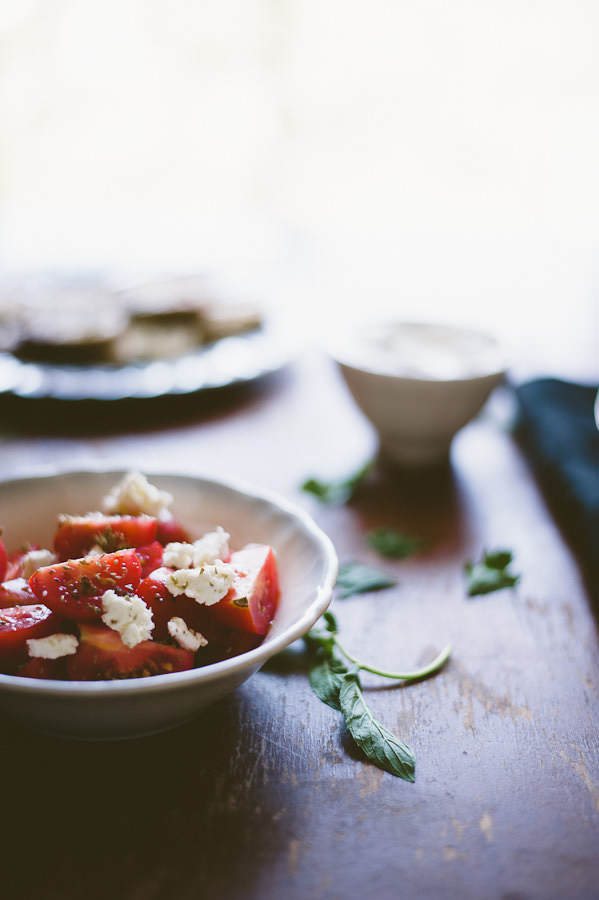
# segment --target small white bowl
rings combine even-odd
[[[366,323],[341,336],[329,349],[357,405],[377,431],[382,455],[397,464],[404,466],[434,465],[447,461],[453,436],[479,412],[492,391],[505,378],[505,366],[499,342],[490,335],[474,330],[438,324],[388,320]]]
[[[173,512],[194,536],[222,525],[230,534],[232,548],[251,542],[269,543],[275,550],[281,586],[281,599],[270,630],[260,646],[231,659],[184,672],[117,681],[73,682],[34,679],[0,674],[0,710],[41,732],[68,738],[102,740],[130,738],[163,731],[188,720],[247,680],[270,658],[305,634],[328,607],[337,573],[337,557],[331,541],[304,512],[278,498],[242,486],[180,474],[158,474],[145,472],[150,481],[174,496]],[[31,540],[47,547],[51,540],[58,512],[76,514],[98,509],[105,494],[123,477],[124,471],[68,471],[0,482],[0,523],[9,549]]]

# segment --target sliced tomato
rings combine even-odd
[[[259,646],[263,639],[263,635],[254,633],[240,631],[236,629],[226,629],[226,632],[222,633],[217,642],[212,645],[213,652],[217,653],[219,659],[223,659],[233,657]]]
[[[170,573],[172,570],[161,567],[156,569],[146,577],[142,579],[136,589],[136,593],[146,604],[151,609],[154,625],[153,636],[154,640],[167,640],[169,636],[167,625],[169,619],[177,614],[175,606],[175,598],[169,591],[164,582],[155,577],[161,573]]]
[[[181,617],[190,628],[201,633],[209,642],[216,641],[226,638],[229,629],[217,621],[211,613],[212,608],[198,603],[192,598],[182,595],[173,596],[162,580],[160,576],[173,570],[161,566],[141,581],[136,590],[136,594],[141,598],[152,611],[154,625],[153,638],[157,640],[170,640],[168,628],[168,621],[173,617]]]
[[[164,545],[174,542],[188,542],[191,540],[187,531],[175,517],[171,515],[167,518],[159,518],[157,525],[157,539]]]
[[[237,630],[264,635],[274,616],[278,603],[280,590],[276,562],[272,548],[267,545],[248,545],[247,547],[232,553],[229,562],[234,568],[236,572],[234,583],[227,595],[209,609],[216,620]]]
[[[22,577],[17,577],[0,583],[0,608],[4,608],[17,606],[37,604],[38,600],[31,589],[27,580]]]
[[[66,661],[64,658],[54,659],[46,659],[35,657],[29,659],[24,665],[19,668],[16,674],[25,677],[41,679],[53,679],[64,680],[66,677]]]
[[[93,555],[80,559],[74,559],[40,568],[29,579],[30,586],[37,599],[66,618],[78,621],[89,621],[100,618],[102,613],[101,596],[108,589],[129,593],[134,592],[141,579],[142,566],[134,548],[99,555]]]
[[[78,517],[67,516],[60,518],[53,540],[55,552],[61,561],[84,557],[96,544],[105,552],[113,552],[122,549],[146,545],[155,540],[157,531],[157,520],[151,516],[107,515],[95,513]]]
[[[193,668],[195,659],[193,652],[154,641],[143,641],[131,648],[124,645],[118,633],[105,626],[86,623],[80,626],[79,646],[76,653],[67,659],[67,671],[71,680],[110,680],[128,678],[136,678],[181,671]]]
[[[196,667],[201,667],[234,657],[253,649],[261,644],[264,637],[255,633],[245,632],[219,625],[218,637],[208,641],[207,645],[200,648],[196,653]]]
[[[149,575],[154,570],[162,566],[163,553],[164,549],[163,545],[157,540],[146,545],[136,547],[136,553],[140,561],[142,568],[142,579]]]
[[[5,608],[0,611],[0,671],[11,673],[21,663],[27,660],[28,654],[26,641],[30,639],[44,637],[58,630],[60,622],[60,617],[45,605],[39,603],[33,605]]]

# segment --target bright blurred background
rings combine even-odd
[[[402,315],[482,323],[509,337],[519,363],[585,377],[576,361],[599,355],[599,253],[599,4],[592,0],[101,0],[0,0],[0,265],[5,269],[65,268],[119,271],[221,269],[294,315],[310,333],[326,330],[360,307],[392,309]]]

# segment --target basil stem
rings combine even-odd
[[[414,681],[423,679],[438,673],[448,661],[452,651],[452,645],[448,644],[431,662],[421,668],[406,672],[391,672],[369,664],[357,658],[341,644],[338,638],[337,622],[329,612],[325,620],[327,627],[324,631],[314,628],[304,637],[307,644],[322,648],[326,652],[331,653],[335,647],[344,657],[361,670],[369,672],[376,675],[394,680]]]
[[[410,681],[420,680],[431,676],[440,671],[449,659],[452,649],[452,645],[448,644],[431,662],[422,668],[407,672],[390,672],[368,664],[358,659],[341,645],[337,639],[335,639],[335,644],[338,650],[351,662],[361,670],[369,672],[373,674],[391,679]]]

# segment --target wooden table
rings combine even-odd
[[[480,900],[579,900],[599,897],[599,798],[597,626],[576,558],[551,515],[498,404],[460,434],[453,445],[451,468],[435,476],[403,477],[379,464],[352,504],[325,506],[299,489],[306,476],[331,477],[351,473],[377,451],[372,430],[352,404],[333,366],[319,352],[308,352],[276,376],[239,394],[196,404],[185,418],[107,431],[105,422],[88,431],[38,434],[15,429],[0,441],[2,473],[24,473],[46,462],[168,468],[172,463],[196,473],[251,479],[257,487],[273,489],[310,511],[334,542],[341,562],[357,560],[378,565],[398,578],[395,588],[332,601],[347,647],[389,668],[412,667],[429,659],[451,640],[453,657],[440,675],[418,684],[390,687],[373,676],[364,679],[369,703],[386,725],[415,748],[416,782],[409,784],[366,763],[352,748],[340,715],[320,702],[308,687],[302,646],[295,646],[230,696],[184,727],[140,740],[112,743],[69,743],[31,733],[3,720],[1,814],[4,898],[153,900],[316,898],[343,900],[363,897]],[[522,578],[516,589],[468,599],[462,564],[488,547],[511,547]],[[421,554],[401,561],[381,560],[365,543],[366,530],[377,525],[393,526],[424,539]]]

